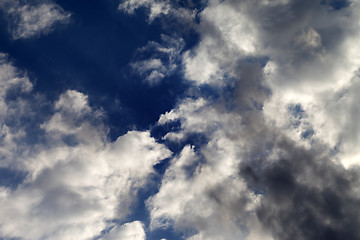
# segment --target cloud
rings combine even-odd
[[[263,227],[256,215],[256,210],[260,205],[263,196],[249,188],[244,178],[239,174],[240,164],[249,161],[253,154],[261,156],[269,156],[271,152],[260,152],[261,148],[256,147],[266,141],[270,141],[271,136],[259,135],[258,132],[265,132],[266,128],[263,122],[260,110],[254,108],[240,115],[238,111],[243,111],[246,97],[242,95],[244,90],[240,84],[234,94],[242,98],[235,102],[237,109],[229,111],[226,106],[228,103],[218,99],[214,100],[203,98],[185,100],[174,109],[160,117],[159,124],[166,124],[173,121],[181,121],[181,129],[176,132],[170,132],[165,136],[165,140],[173,142],[182,142],[191,137],[194,133],[205,135],[205,142],[196,143],[192,146],[186,145],[178,156],[171,160],[171,164],[166,170],[159,192],[149,199],[147,203],[150,212],[152,228],[167,227],[171,226],[183,233],[187,239],[272,239],[270,232]],[[261,88],[249,94],[248,98],[254,97],[261,102]],[[258,82],[249,80],[249,85],[256,86]],[[260,151],[256,154],[255,148]],[[179,192],[185,193],[179,196]]]
[[[141,7],[144,7],[149,8],[150,12],[149,17],[149,21],[151,21],[159,15],[162,14],[168,14],[171,8],[171,5],[166,1],[162,1],[144,0],[128,0],[126,1],[125,1],[119,5],[119,9],[124,11],[128,13],[128,14],[132,14],[136,11],[135,10]]]
[[[257,216],[265,227],[271,231],[275,239],[344,239],[358,239],[360,234],[356,227],[359,223],[358,208],[360,202],[358,193],[359,169],[346,170],[340,165],[332,161],[322,152],[315,148],[311,151],[296,146],[293,142],[283,139],[276,143],[281,153],[278,160],[260,167],[247,164],[242,168],[242,173],[251,188],[261,189],[264,193],[260,207],[256,210]]]
[[[152,42],[138,50],[131,65],[136,72],[152,85],[181,68],[186,79],[193,83],[174,108],[160,116],[157,128],[176,122],[181,126],[167,131],[160,143],[150,136],[149,131],[131,131],[112,142],[107,139],[107,129],[102,120],[103,112],[89,105],[86,95],[74,90],[65,91],[53,105],[53,113],[37,122],[43,140],[31,145],[23,140],[28,131],[19,124],[11,125],[9,120],[18,115],[28,114],[24,109],[32,104],[26,98],[31,93],[32,85],[26,76],[4,58],[0,70],[3,89],[0,95],[2,117],[2,168],[27,173],[24,182],[15,187],[1,186],[0,203],[9,207],[0,210],[1,216],[12,216],[12,223],[3,219],[0,223],[0,231],[5,237],[66,239],[75,236],[78,240],[98,236],[107,239],[122,238],[145,239],[144,226],[139,220],[114,226],[112,220],[124,221],[130,212],[139,190],[147,185],[155,164],[166,158],[170,158],[157,192],[145,201],[150,215],[149,232],[163,228],[176,230],[183,238],[193,240],[244,239],[248,240],[353,239],[359,239],[359,150],[358,104],[359,80],[359,3],[355,1],[340,5],[332,1],[269,0],[249,1],[209,1],[206,7],[194,17],[189,9],[167,1],[129,1],[121,2],[119,8],[130,14],[143,7],[149,11],[149,21],[176,18],[175,22],[186,19],[199,36],[199,44],[183,52],[184,41],[163,36],[163,44]],[[180,151],[172,155],[166,146],[180,146]],[[12,92],[15,87],[21,95],[14,99]],[[102,231],[108,234],[100,236]]]
[[[5,0],[0,3],[0,9],[6,13],[7,17],[8,24],[8,28],[13,40],[19,39],[21,38],[25,39],[30,38],[37,37],[42,34],[46,34],[50,32],[56,23],[68,23],[70,18],[71,14],[65,11],[58,5],[53,3],[47,2],[36,5],[29,4],[25,3],[21,3],[17,1],[11,1]]]
[[[177,131],[168,131],[163,140],[173,143],[185,143],[196,134],[203,134],[202,142],[195,142],[194,146],[186,145],[166,170],[159,192],[148,200],[152,228],[173,227],[188,239],[357,239],[360,233],[355,226],[359,225],[358,211],[359,199],[358,191],[359,171],[356,145],[358,141],[357,108],[359,55],[357,50],[359,30],[349,22],[359,22],[358,2],[339,8],[328,2],[318,1],[209,1],[208,5],[200,14],[200,22],[197,29],[200,35],[200,43],[183,54],[184,73],[186,78],[195,83],[187,99],[180,101],[176,107],[160,117],[158,125],[179,121],[181,125]],[[181,197],[175,194],[183,191]]]
[[[87,96],[75,90],[69,90],[60,95],[58,100],[52,104],[53,112],[45,119],[36,119],[40,134],[43,141],[32,143],[24,140],[28,130],[17,125],[8,125],[5,119],[16,112],[18,118],[25,116],[31,119],[33,115],[22,109],[24,103],[28,106],[38,104],[34,99],[26,98],[19,94],[15,101],[9,102],[6,98],[12,86],[30,95],[32,85],[27,77],[3,57],[0,67],[1,81],[2,88],[0,97],[2,115],[1,124],[2,128],[1,155],[2,168],[25,173],[25,179],[15,187],[4,185],[0,187],[0,201],[2,205],[8,207],[0,209],[0,235],[7,238],[36,239],[46,238],[57,239],[88,239],[100,235],[102,231],[112,226],[107,222],[115,219],[120,220],[127,216],[137,198],[137,191],[148,185],[148,180],[153,171],[153,166],[163,159],[169,157],[171,153],[166,147],[158,143],[151,137],[148,131],[131,131],[112,142],[107,139],[107,128],[102,122],[102,117],[104,113],[89,106]],[[134,239],[145,239],[145,234],[140,222],[136,221],[119,226],[115,226],[109,236],[128,236]]]
[[[137,221],[133,222],[127,223],[119,227],[115,227],[101,239],[108,240],[126,239],[131,240],[145,240],[145,233],[142,226],[141,222]]]
[[[172,2],[161,0],[162,1],[150,0],[125,0],[121,2],[118,8],[128,14],[134,14],[136,10],[140,8],[144,8],[148,10],[148,20],[150,24],[155,18],[170,16],[172,20],[180,18],[188,23],[194,18],[194,14],[196,10],[194,11],[190,10],[194,7],[192,1],[184,2],[183,5],[188,5],[190,9],[184,7],[178,2]]]
[[[1,167],[16,164],[16,158],[13,154],[21,147],[17,146],[17,139],[24,138],[25,132],[25,125],[21,120],[21,116],[31,114],[31,109],[26,101],[22,97],[26,96],[32,90],[33,86],[25,72],[19,70],[8,62],[8,57],[5,53],[0,53],[0,119],[1,123],[0,132],[1,139],[0,152],[2,156]]]
[[[181,53],[184,47],[184,40],[180,38],[173,38],[162,34],[162,44],[152,41],[149,42],[146,46],[139,48],[135,54],[135,59],[131,64],[133,71],[143,77],[145,82],[151,85],[157,84],[165,77],[171,76],[175,71],[178,67],[180,60]],[[146,56],[150,55],[150,57]]]
[[[311,1],[259,1],[255,2],[243,1],[210,1],[208,5],[199,15],[201,20],[197,29],[200,35],[200,41],[197,46],[183,54],[183,61],[185,77],[200,86],[205,84],[209,84],[223,87],[232,85],[237,76],[239,67],[244,69],[248,63],[255,61],[266,67],[262,70],[266,75],[266,80],[262,85],[268,89],[272,96],[265,102],[263,107],[267,121],[274,121],[277,127],[288,130],[288,137],[303,143],[302,134],[313,132],[312,136],[325,142],[338,151],[342,152],[339,159],[346,165],[356,164],[357,154],[351,144],[356,138],[349,138],[356,135],[358,131],[355,125],[351,127],[352,135],[342,133],[349,131],[352,120],[339,119],[339,116],[352,116],[347,103],[353,102],[354,96],[349,89],[356,89],[357,73],[360,63],[358,51],[359,45],[358,41],[359,33],[357,25],[359,17],[358,12],[359,4],[355,1],[340,7],[335,7],[332,1],[327,2],[319,1]],[[288,108],[297,104],[306,112],[299,127],[294,129],[291,123],[293,117]],[[338,110],[343,109],[342,113],[335,114],[335,105]],[[239,83],[247,81],[245,76]]]

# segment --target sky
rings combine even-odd
[[[0,0],[0,240],[116,240],[344,240],[360,239],[360,79],[360,0],[354,0],[30,0]]]

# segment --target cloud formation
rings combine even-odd
[[[69,90],[60,95],[59,99],[53,104],[54,112],[47,120],[37,123],[42,131],[42,137],[45,141],[33,144],[27,143],[24,139],[27,133],[26,129],[22,129],[17,126],[8,125],[6,119],[15,113],[19,117],[30,114],[22,107],[38,103],[28,101],[19,94],[16,100],[9,102],[6,98],[10,88],[16,85],[17,89],[30,94],[32,85],[28,78],[3,57],[0,68],[2,89],[1,96],[2,125],[1,167],[10,171],[25,173],[25,179],[14,188],[5,185],[0,187],[0,204],[7,207],[0,210],[0,216],[7,216],[0,219],[0,233],[3,237],[27,239],[88,239],[100,235],[101,231],[109,227],[107,221],[115,219],[122,219],[130,213],[132,205],[136,199],[137,191],[148,184],[147,180],[153,171],[153,166],[163,159],[170,156],[170,151],[164,146],[155,142],[150,136],[149,132],[131,131],[112,142],[108,141],[106,127],[102,122],[102,111],[90,107],[86,95],[74,90]],[[141,222],[133,222],[113,228],[106,239],[113,239],[120,236],[127,236],[131,239],[145,239],[145,234]]]
[[[163,125],[176,121],[181,123],[180,130],[168,132],[163,138],[168,142],[185,143],[197,133],[204,137],[192,147],[188,145],[172,161],[164,176],[159,192],[148,200],[152,228],[173,226],[188,239],[356,239],[360,236],[355,226],[359,225],[358,210],[359,199],[358,190],[359,163],[357,149],[358,137],[356,95],[359,76],[358,71],[360,64],[358,52],[359,27],[359,3],[355,1],[340,6],[331,1],[210,1],[200,14],[200,22],[196,29],[200,35],[200,43],[183,54],[184,77],[198,85],[200,90],[193,90],[190,97],[180,102],[177,107],[160,117],[159,124]],[[217,96],[202,94],[201,89],[209,86]],[[179,197],[176,192],[187,192]]]
[[[30,38],[37,37],[42,34],[46,34],[50,32],[54,24],[59,23],[65,23],[69,22],[71,14],[63,9],[58,5],[50,2],[46,2],[37,4],[24,2],[24,3],[17,1],[5,0],[0,3],[0,8],[7,16],[8,25],[8,29],[11,35],[13,40],[19,39],[21,38],[25,39]]]
[[[120,2],[119,9],[128,14],[136,14],[137,9],[144,9],[150,25],[156,21],[166,30],[161,43],[149,41],[147,45],[137,49],[129,66],[150,85],[161,84],[162,79],[176,72],[183,76],[189,87],[174,107],[160,116],[155,126],[143,131],[132,130],[112,141],[107,138],[108,129],[103,120],[105,113],[89,103],[88,96],[76,90],[65,90],[53,103],[33,93],[33,86],[26,73],[16,68],[2,53],[0,65],[1,170],[19,181],[11,185],[3,184],[0,189],[0,204],[8,207],[0,209],[0,216],[10,216],[12,220],[0,219],[0,235],[8,238],[33,239],[130,239],[143,240],[160,230],[176,232],[182,239],[197,240],[275,240],[359,239],[360,209],[359,181],[360,167],[358,146],[360,139],[359,117],[360,17],[360,1],[310,0],[251,0],[238,1],[209,0],[200,11],[192,1],[160,1],[129,0]],[[149,214],[149,222],[127,219],[136,201],[142,201]],[[155,165],[160,179],[147,196],[138,197],[138,192],[149,185]],[[46,101],[51,111],[47,116],[37,116],[37,105]],[[185,44],[190,28],[199,38],[197,44]],[[35,142],[29,128],[37,127],[39,139]],[[190,24],[176,34],[168,28],[181,29],[181,22]],[[156,128],[163,130],[157,140],[153,136]],[[47,31],[50,23],[31,34]]]

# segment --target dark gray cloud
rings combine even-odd
[[[264,226],[270,230],[275,238],[283,240],[294,239],[298,240],[307,239],[311,240],[320,239],[359,239],[360,233],[358,227],[360,223],[359,214],[360,200],[358,192],[359,180],[359,168],[354,168],[347,170],[326,157],[322,157],[321,153],[295,146],[290,140],[283,140],[274,144],[285,154],[281,159],[261,166],[242,165],[241,174],[246,180],[250,188],[259,191],[264,195],[261,205],[256,211],[258,217]]]

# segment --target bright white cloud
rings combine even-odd
[[[104,238],[101,239],[105,240],[117,240],[121,239],[132,240],[145,240],[146,238],[141,222],[137,221],[133,222],[127,223],[119,227],[114,227],[110,232],[106,234]]]
[[[271,239],[258,221],[254,211],[261,200],[261,195],[257,195],[248,189],[245,182],[239,175],[239,165],[244,161],[248,161],[248,150],[254,146],[247,140],[251,131],[242,124],[244,120],[239,114],[226,112],[221,106],[214,107],[204,99],[187,99],[176,108],[160,117],[159,124],[163,124],[176,120],[181,120],[182,131],[175,133],[169,133],[165,138],[171,141],[180,141],[193,133],[205,134],[209,138],[208,142],[197,151],[192,146],[185,146],[179,156],[173,159],[170,166],[166,171],[159,192],[148,200],[148,205],[151,215],[151,228],[174,226],[177,231],[195,229],[198,233],[192,236],[188,236],[188,239],[255,239],[260,236],[264,239]]]
[[[65,23],[69,22],[71,14],[63,10],[59,5],[51,3],[42,3],[38,5],[22,4],[17,1],[6,0],[0,3],[0,7],[7,15],[7,20],[9,24],[9,30],[14,40],[22,38],[30,38],[39,36],[41,34],[46,34],[50,32],[52,28],[55,23]]]
[[[4,237],[26,239],[88,239],[99,235],[101,231],[109,227],[105,220],[121,219],[129,214],[138,190],[147,185],[147,179],[153,171],[153,166],[163,159],[170,156],[170,151],[151,137],[149,132],[131,131],[111,143],[106,137],[107,129],[101,122],[102,112],[89,107],[87,96],[74,90],[68,90],[60,96],[54,104],[54,114],[40,126],[44,132],[43,137],[45,141],[31,145],[25,142],[18,134],[20,130],[26,134],[26,129],[18,129],[18,126],[8,126],[5,120],[1,119],[2,132],[1,151],[2,167],[27,173],[26,180],[14,189],[3,186],[0,191],[0,205],[8,207],[0,209],[0,235]],[[31,106],[35,102],[28,102],[19,95],[18,100],[10,106],[4,99],[12,85],[27,92],[31,91],[31,84],[27,78],[20,74],[18,70],[3,58],[0,68],[2,92],[0,98],[5,119],[9,114],[10,109],[22,108],[22,101]],[[145,234],[140,222],[133,222],[114,228],[109,237],[125,236],[129,239],[145,239]],[[23,115],[29,112],[15,111]],[[16,138],[16,142],[12,142],[12,138]],[[21,149],[15,145],[22,145]]]

